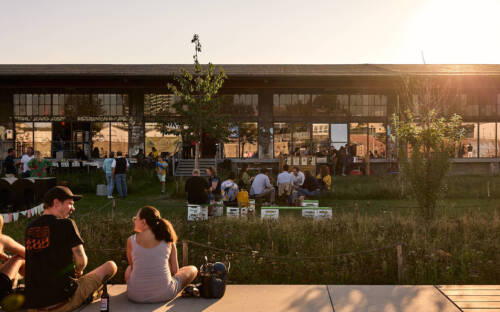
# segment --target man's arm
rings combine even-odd
[[[83,272],[83,271],[87,265],[88,261],[88,259],[85,252],[82,244],[81,244],[72,248],[73,256],[74,256],[75,268],[75,276],[78,278],[82,276]]]

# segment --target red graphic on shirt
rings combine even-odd
[[[44,226],[42,227],[33,227],[28,229],[26,243],[26,250],[34,251],[38,251],[46,248],[50,246],[50,230],[48,226]]]

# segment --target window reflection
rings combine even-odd
[[[258,135],[258,128],[256,122],[251,122],[247,123],[241,123],[239,127],[240,152],[242,158],[258,158],[258,147],[257,143]]]
[[[229,133],[228,142],[224,142],[224,153],[225,157],[230,158],[237,158],[240,156],[239,151],[239,135],[238,126],[234,125],[229,128]]]
[[[479,157],[496,157],[496,142],[495,144],[496,139],[495,135],[496,129],[496,123],[480,123],[479,130]]]
[[[34,149],[41,152],[42,157],[51,157],[52,137],[52,123],[48,122],[35,122],[34,125],[34,143]]]
[[[128,149],[129,133],[128,128],[129,128],[127,123],[119,122],[111,122],[111,151],[115,152],[115,156],[118,151],[122,152],[124,156],[128,155]]]
[[[356,150],[353,156],[364,157],[366,153],[367,149],[368,129],[368,125],[365,123],[351,123],[350,126],[349,141],[352,146],[352,151]]]
[[[181,137],[174,134],[162,134],[158,127],[158,123],[145,123],[145,138],[146,142],[145,146],[146,152],[145,150],[146,155],[152,152],[152,148],[154,147],[160,155],[164,151],[165,152],[174,153],[176,148],[176,144],[181,141]]]
[[[462,140],[461,149],[459,152],[459,157],[461,156],[465,158],[473,158],[478,157],[478,148],[477,144],[478,134],[478,123],[463,123],[462,125],[465,130],[464,138]]]
[[[347,124],[332,124],[330,125],[331,131],[331,145],[335,147],[338,150],[347,143],[348,139],[348,133]]]
[[[29,122],[27,123],[16,123],[15,125],[16,139],[15,137],[17,157],[18,156],[19,157],[24,153],[26,152],[27,147],[33,147],[33,123]]]
[[[101,157],[105,157],[105,155],[109,155],[110,149],[110,142],[111,144],[110,135],[110,122],[92,122],[92,142],[93,148],[97,147],[100,153],[99,153]]]
[[[291,149],[291,127],[289,123],[274,123],[274,154],[276,158],[282,155],[290,155]]]
[[[368,140],[370,157],[375,159],[380,158],[386,158],[386,126],[382,123],[370,123],[368,128],[369,132]]]
[[[313,151],[316,155],[321,156],[324,152],[324,151],[329,149],[330,142],[329,137],[329,124],[325,124],[315,123],[316,124],[312,124],[312,129]]]
[[[292,138],[293,144],[293,155],[297,156],[310,154],[311,140],[311,136],[308,123],[294,123]]]

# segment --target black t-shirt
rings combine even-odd
[[[33,308],[40,308],[45,307],[59,303],[73,295],[77,287],[73,279],[75,278],[74,272],[72,248],[84,243],[83,242],[77,227],[73,220],[68,218],[64,219],[59,219],[52,215],[44,215],[31,222],[27,227],[25,235],[26,257],[26,289],[27,306]]]
[[[5,160],[4,163],[5,169],[5,173],[8,174],[16,174],[16,169],[14,163],[14,159],[12,156],[8,155]]]
[[[204,191],[210,187],[206,180],[198,176],[193,176],[186,181],[185,188],[185,192],[187,193],[187,197],[188,203],[192,204],[196,204],[200,205],[208,203],[208,195],[206,191]]]

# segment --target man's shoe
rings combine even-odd
[[[110,195],[111,196],[107,196],[108,199],[113,199],[114,197]]]

